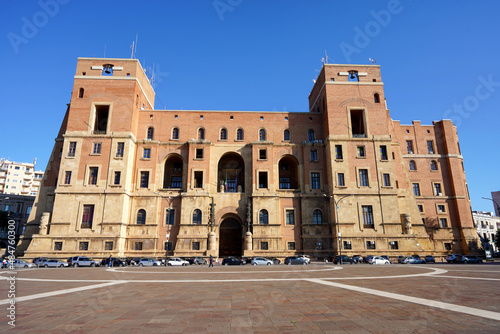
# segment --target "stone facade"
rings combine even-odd
[[[425,126],[417,122],[406,126],[390,119],[385,100],[379,65],[324,65],[309,97],[310,112],[253,112],[229,111],[154,110],[154,92],[138,60],[79,58],[74,83],[72,99],[61,127],[36,205],[30,217],[30,225],[18,247],[24,257],[48,256],[65,258],[80,252],[96,258],[115,256],[199,256],[254,255],[280,257],[304,253],[317,258],[331,257],[339,252],[339,241],[343,254],[381,255],[469,253],[477,243],[456,129],[448,119]],[[39,231],[42,218],[47,222],[46,232]],[[407,149],[407,141],[412,141],[412,150]],[[419,194],[414,187],[415,182],[419,184]],[[430,140],[433,151],[426,148]],[[418,166],[410,169],[410,162]]]

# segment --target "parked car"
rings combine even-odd
[[[383,256],[379,256],[389,261],[389,263],[392,263],[390,259],[387,255],[381,255]]]
[[[371,261],[374,256],[373,255],[369,255],[365,257],[364,258],[364,262],[370,264],[371,264]]]
[[[355,264],[360,263],[361,261],[361,256],[359,255],[353,255],[352,258]]]
[[[87,257],[81,256],[76,256],[72,257],[67,260],[68,265],[70,265],[74,267],[85,266],[94,267],[98,265],[95,261]]]
[[[371,264],[375,265],[386,264],[391,264],[389,260],[383,257],[378,256],[374,256],[371,261]]]
[[[246,264],[251,264],[253,258],[249,257],[242,257],[241,260],[245,261]]]
[[[42,262],[39,262],[38,267],[46,267],[44,268],[55,267],[60,268],[64,267],[68,267],[68,263],[66,262],[61,261],[57,259],[47,259]]]
[[[446,261],[449,263],[458,263],[462,262],[462,258],[463,256],[459,254],[451,254],[446,257]]]
[[[233,257],[227,257],[223,259],[222,264],[223,265],[227,266],[230,265],[245,265],[246,263],[246,261],[245,260]]]
[[[273,261],[274,266],[275,265],[278,264],[282,263],[281,262],[278,258],[273,257],[269,258],[272,262]]]
[[[150,258],[141,258],[138,263],[138,266],[142,266],[140,267],[147,266],[160,266],[161,264],[161,262],[157,260]]]
[[[170,266],[185,266],[189,265],[189,262],[180,258],[171,258],[167,261],[167,265]]]
[[[207,260],[203,258],[199,257],[192,257],[194,258],[189,258],[185,259],[190,263],[188,264],[201,265],[205,265],[207,264]]]
[[[424,264],[426,263],[425,260],[412,256],[405,258],[403,262],[405,264]]]
[[[355,262],[355,260],[346,255],[341,255],[343,256],[338,255],[340,256],[336,256],[333,260],[333,263],[336,264],[340,263],[345,264],[349,263],[350,264],[356,263]]]
[[[461,262],[465,264],[470,263],[475,263],[482,264],[483,262],[484,261],[480,258],[476,256],[464,255]]]
[[[39,263],[45,261],[49,259],[45,257],[38,257],[33,259],[33,263],[38,266],[39,266]]]
[[[290,257],[285,258],[284,264],[289,265],[306,265],[309,263],[304,257],[292,256]]]
[[[130,265],[137,266],[139,263],[141,259],[142,258],[131,258],[129,264]]]
[[[114,267],[123,267],[127,265],[128,264],[124,261],[120,259],[116,258],[111,258],[111,266]],[[102,260],[101,265],[105,266],[109,266],[110,259],[108,258]]]
[[[425,262],[428,263],[435,263],[435,258],[433,256],[429,255],[425,256]]]
[[[309,256],[307,255],[298,255],[296,256],[302,258],[308,263],[306,264],[310,264],[311,260]]]
[[[15,259],[8,265],[14,268],[33,268],[37,266],[33,263],[28,263],[24,261],[19,259]]]
[[[402,255],[398,256],[398,260],[397,258],[398,263],[404,263],[404,260],[409,256],[405,256]]]
[[[272,260],[261,257],[256,257],[252,259],[251,264],[254,265],[273,265],[273,261],[270,261]]]

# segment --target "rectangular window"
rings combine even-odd
[[[151,149],[149,148],[144,148],[143,157],[145,159],[150,159],[151,155]]]
[[[365,157],[365,147],[363,146],[357,146],[357,156],[360,157]]]
[[[203,159],[204,152],[202,151],[204,151],[203,148],[196,148],[195,155],[196,153],[196,159]]]
[[[375,244],[375,242],[373,241],[366,241],[366,245],[367,249],[371,249],[372,250],[376,249]]]
[[[143,243],[141,242],[135,242],[134,250],[139,251],[141,251],[143,248]]]
[[[419,184],[417,183],[413,183],[413,191],[415,196],[420,196],[420,191]]]
[[[368,177],[368,170],[366,169],[361,169],[359,170],[360,186],[369,186]]]
[[[167,209],[166,219],[165,224],[168,225],[174,225],[175,209]]]
[[[100,105],[95,107],[95,118],[94,129],[93,133],[96,134],[106,134],[108,121],[109,111],[109,105]]]
[[[82,219],[81,228],[92,228],[93,220],[94,209],[94,205],[93,204],[91,205],[83,205],[83,210]]]
[[[411,140],[407,140],[406,142],[407,152],[409,154],[413,154],[413,147],[412,142]]]
[[[433,141],[427,141],[427,144],[428,154],[434,154]]]
[[[72,172],[70,171],[66,171],[65,174],[64,184],[69,185],[71,182],[71,176]]]
[[[351,121],[352,137],[355,138],[364,138],[366,137],[365,128],[364,115],[364,111],[362,110],[352,110],[350,111],[351,117]]]
[[[446,228],[447,226],[447,219],[445,218],[439,218],[440,226],[442,228]]]
[[[311,150],[310,153],[310,160],[313,162],[318,161],[318,151],[316,150]]]
[[[311,175],[311,188],[314,189],[320,189],[320,173],[316,172],[312,172]]]
[[[117,148],[116,157],[123,157],[124,155],[124,142],[118,142],[117,144]]]
[[[341,160],[343,159],[342,146],[343,145],[335,145],[336,160],[337,159]]]
[[[288,249],[289,250],[295,250],[295,242],[289,242],[287,243]]]
[[[390,174],[386,173],[383,174],[384,186],[386,187],[390,187],[391,185],[390,178]]]
[[[98,175],[98,167],[90,167],[89,170],[89,175],[88,184],[91,185],[97,185]]]
[[[92,153],[96,155],[102,154],[101,153],[101,143],[94,143],[93,146],[93,151]]]
[[[373,212],[372,207],[371,205],[367,206],[362,206],[363,222],[364,228],[374,228]]]
[[[54,242],[54,251],[62,251],[63,242]]]
[[[143,188],[148,188],[149,182],[149,171],[141,171],[140,176],[140,187]]]
[[[31,213],[32,207],[33,206],[28,206],[26,210],[26,214],[29,215]]]
[[[78,143],[74,142],[70,142],[69,145],[69,147],[68,156],[73,157],[75,156],[76,150],[76,144]]]
[[[280,177],[279,180],[279,189],[290,189],[290,178],[286,177]]]
[[[266,160],[267,158],[267,150],[265,149],[259,149],[259,160]]]
[[[182,176],[172,176],[171,179],[171,183],[170,188],[177,189],[181,189],[182,187]]]
[[[294,210],[286,210],[285,212],[286,220],[286,224],[289,225],[293,225],[295,224],[294,219]]]
[[[201,171],[195,171],[194,174],[195,188],[203,188],[203,172]]]
[[[262,242],[260,243],[261,247],[260,246],[261,250],[268,250],[268,242]]]
[[[258,175],[259,188],[268,188],[268,173],[266,172],[259,172]]]
[[[173,243],[169,241],[168,241],[164,243],[164,250],[167,251],[172,251],[173,249]]]
[[[381,160],[388,160],[387,149],[388,148],[384,145],[382,145],[381,144],[380,149]]]
[[[87,251],[89,247],[89,242],[79,242],[79,250],[82,251]]]
[[[445,205],[437,205],[437,209],[438,213],[445,213],[446,211]]]
[[[423,205],[418,205],[419,212],[424,212]]]
[[[352,246],[351,241],[343,241],[343,248],[347,250],[353,249],[352,248]]]
[[[337,176],[338,182],[338,186],[341,187],[345,186],[345,182],[344,173],[338,173]]]
[[[200,242],[192,242],[192,249],[195,250],[200,250]]]
[[[120,181],[121,177],[121,171],[115,171],[114,174],[114,185],[119,185],[121,180]]]
[[[390,241],[389,243],[390,249],[395,249],[395,250],[399,249],[398,242],[399,241]]]
[[[445,250],[449,251],[452,250],[451,243],[444,243],[444,246]]]
[[[108,241],[106,242],[105,243],[105,250],[109,251],[113,250],[113,243],[112,241]]]
[[[442,196],[441,185],[440,183],[434,183],[434,195],[437,196]]]

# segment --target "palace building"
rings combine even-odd
[[[296,254],[306,254],[319,259],[331,257],[341,252],[347,255],[439,255],[474,252],[479,242],[474,225],[456,127],[447,119],[424,125],[417,121],[407,126],[391,119],[387,107],[379,65],[324,65],[309,95],[309,112],[200,111],[196,110],[154,110],[155,93],[138,59],[79,58],[71,98],[25,232],[18,246],[18,253],[26,258],[45,256],[62,258],[82,254],[96,258],[119,257],[208,256],[261,256],[282,258]]]

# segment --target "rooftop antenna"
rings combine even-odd
[[[137,49],[138,35],[137,33],[136,35],[136,39],[134,43],[134,40],[131,46],[130,45],[131,51],[131,57],[129,58],[133,59],[135,56],[135,54]]]
[[[376,59],[374,58],[369,58],[370,63],[372,64],[376,64]]]

